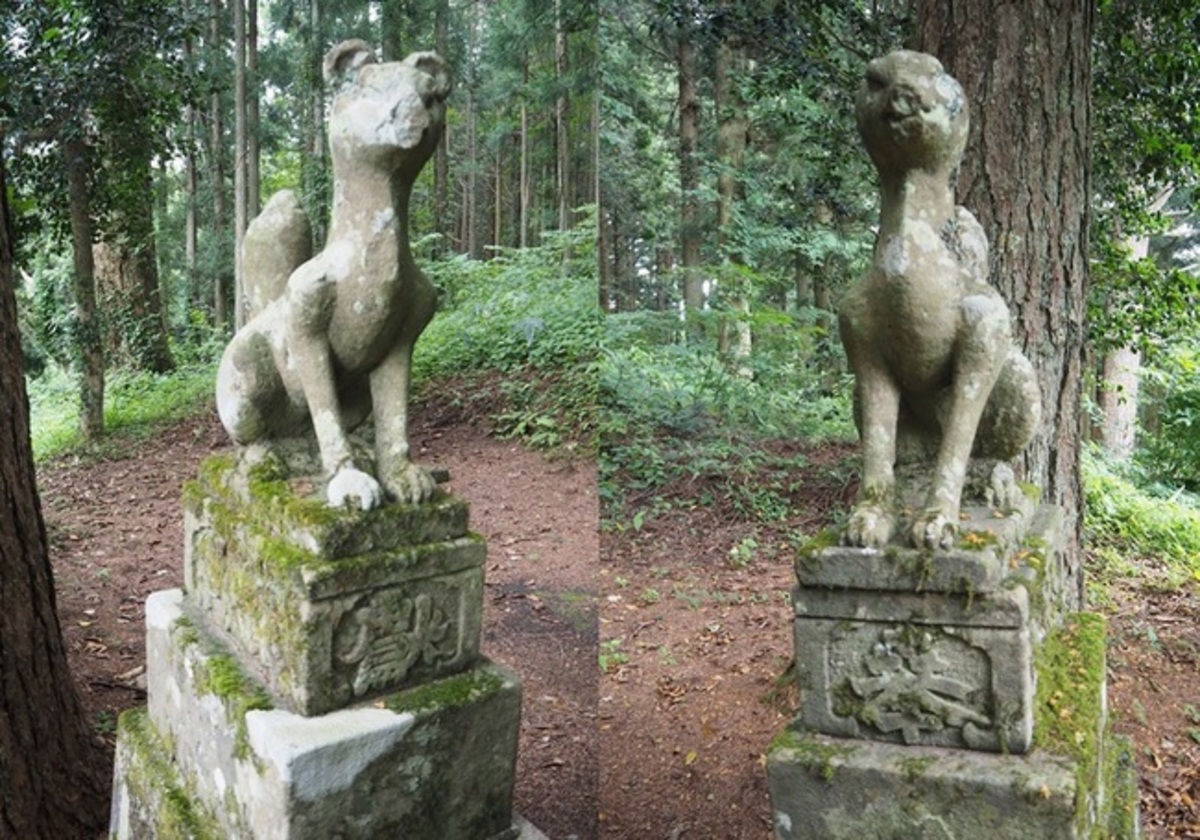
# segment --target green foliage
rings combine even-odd
[[[768,440],[815,441],[853,437],[849,376],[836,372],[838,360],[815,347],[824,337],[820,327],[797,318],[784,318],[784,324],[763,331],[751,362],[752,377],[733,371],[708,342],[682,342],[682,323],[672,313],[615,313],[606,317],[606,341],[600,364],[603,446],[600,468],[600,493],[607,527],[639,527],[666,507],[657,502],[661,490],[676,482],[688,488],[678,495],[695,504],[710,504],[719,499],[728,502],[734,514],[747,521],[777,522],[792,513],[791,496],[797,491],[792,474],[804,459],[788,449],[766,445]]]
[[[1174,589],[1186,581],[1200,582],[1200,500],[1186,493],[1146,482],[1143,476],[1106,461],[1094,449],[1084,456],[1085,526],[1088,545],[1097,566],[1092,570],[1102,578],[1113,575],[1140,575],[1147,586]]]
[[[1160,481],[1195,492],[1200,490],[1200,335],[1193,335],[1178,342],[1167,351],[1156,355],[1155,366],[1145,370],[1143,390],[1148,407],[1157,415],[1157,428],[1144,437],[1143,445],[1138,452],[1138,461]]]
[[[500,386],[506,410],[495,419],[499,433],[521,437],[540,448],[555,448],[568,439],[588,441],[595,431],[598,384],[596,355],[603,318],[596,303],[592,228],[586,223],[564,234],[546,234],[543,246],[501,251],[490,261],[476,261],[458,255],[426,266],[427,272],[443,291],[441,310],[420,338],[414,360],[414,379],[419,383],[459,376],[503,375],[504,383]]]
[[[105,427],[110,432],[119,432],[137,437],[150,435],[165,425],[193,415],[212,400],[215,364],[181,366],[170,374],[118,371],[109,380],[105,412]],[[60,368],[52,368],[42,377],[29,383],[32,441],[35,461],[44,461],[68,451],[81,449],[84,445],[79,431],[77,402],[74,397],[76,386]]]

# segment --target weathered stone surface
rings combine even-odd
[[[253,663],[270,694],[299,714],[322,714],[352,702],[469,668],[478,654],[486,548],[480,539],[466,533],[466,504],[450,497],[418,506],[393,505],[367,512],[327,509],[323,504],[295,496],[285,481],[252,481],[239,490],[231,463],[218,458],[205,463],[200,481],[185,493],[185,583],[193,609],[224,639],[240,661]]]
[[[777,837],[781,840],[892,837],[970,840],[977,838],[1101,838],[1126,840],[1139,837],[1136,773],[1129,743],[1111,735],[1106,714],[1104,621],[1098,615],[1073,613],[1049,633],[1036,655],[1035,749],[1027,754],[995,753],[832,737],[807,730],[798,722],[777,737],[768,755],[768,776]]]
[[[414,182],[440,140],[451,76],[442,59],[432,53],[416,53],[399,62],[377,63],[368,44],[355,40],[336,45],[325,59],[325,77],[333,93],[328,128],[334,195],[325,248],[310,259],[303,245],[307,223],[297,203],[286,196],[272,202],[248,230],[243,257],[248,298],[257,310],[227,346],[217,374],[217,407],[225,428],[238,446],[261,445],[301,433],[315,433],[320,450],[325,495],[332,507],[350,504],[367,511],[390,499],[411,503],[427,501],[437,493],[434,476],[411,461],[407,433],[409,382],[413,346],[435,311],[437,292],[415,263],[409,244],[409,204]],[[347,434],[372,412],[377,426],[373,459],[369,464],[352,448]]]
[[[1076,779],[1069,762],[1041,754],[1020,757],[927,747],[912,747],[789,733],[778,739],[767,760],[776,837],[782,840],[858,840],[895,837],[940,840],[1019,840],[1087,837],[1075,831]]]
[[[952,179],[962,157],[968,132],[968,105],[961,87],[931,55],[899,50],[869,63],[857,97],[856,114],[862,140],[879,174],[881,215],[872,264],[866,276],[845,294],[839,315],[839,329],[856,382],[856,417],[863,448],[862,488],[842,538],[848,545],[879,548],[887,544],[902,525],[902,542],[924,548],[950,548],[957,538],[959,509],[971,457],[997,459],[985,484],[993,506],[1009,507],[1020,495],[1012,470],[1002,460],[1015,457],[1032,437],[1040,422],[1040,394],[1033,369],[1014,344],[1007,304],[988,282],[988,243],[980,225],[967,209],[955,205]],[[894,477],[898,466],[919,468],[928,475],[928,491],[901,524]]]
[[[1033,743],[1034,656],[1046,633],[1061,620],[1068,569],[1061,548],[1061,519],[1055,507],[1041,507],[1026,528],[1024,515],[1016,526],[1011,518],[979,519],[961,536],[962,546],[948,551],[891,547],[886,550],[814,545],[797,559],[794,635],[801,704],[799,721],[810,730],[831,735],[937,746],[1024,753]],[[999,539],[991,527],[1010,529]],[[1018,533],[1025,544],[1012,544]]]
[[[519,836],[510,807],[520,710],[520,685],[504,670],[482,659],[465,672],[319,717],[304,717],[273,707],[264,689],[185,613],[185,598],[178,589],[154,594],[147,602],[149,716],[136,712],[122,718],[117,792],[114,796],[113,831],[118,838],[170,837],[160,827],[187,818],[209,832],[177,836],[303,840],[389,837],[506,838]]]

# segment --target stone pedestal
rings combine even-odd
[[[516,678],[478,654],[485,546],[467,531],[466,504],[447,496],[420,507],[392,506],[366,513],[331,510],[305,494],[310,484],[277,479],[261,468],[244,475],[229,459],[213,458],[185,491],[185,589],[156,593],[146,602],[148,706],[121,716],[111,832],[116,838],[239,838],[300,840],[427,836],[475,840],[541,836],[511,812],[521,696]]]
[[[1109,736],[1104,699],[1104,628],[1099,616],[1074,612],[1072,581],[1061,546],[1061,517],[1055,507],[1030,507],[1003,512],[982,508],[968,509],[957,547],[943,552],[895,546],[882,550],[836,547],[833,539],[812,544],[797,558],[794,635],[801,708],[795,722],[772,745],[767,766],[777,838],[946,837],[1136,837],[1136,784],[1126,745]]]

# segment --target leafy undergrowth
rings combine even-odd
[[[1089,556],[1089,571],[1095,579],[1094,596],[1103,599],[1105,587],[1116,582],[1137,581],[1143,588],[1159,591],[1173,591],[1185,586],[1200,583],[1200,503],[1195,496],[1177,489],[1165,488],[1144,481],[1091,452],[1084,458],[1084,483],[1086,499],[1085,524]]]
[[[84,442],[79,426],[78,388],[67,373],[57,368],[47,370],[40,378],[28,381],[31,433],[35,461],[41,462],[69,452],[77,454],[98,453],[122,440],[147,438],[165,426],[195,415],[212,403],[216,363],[183,365],[167,375],[116,370],[107,374],[105,401],[105,440],[92,444]]]

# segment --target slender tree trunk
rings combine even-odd
[[[1118,459],[1127,460],[1132,457],[1136,440],[1142,362],[1140,353],[1132,346],[1108,350],[1101,362],[1101,380],[1095,396],[1101,417],[1096,437],[1107,452]],[[1132,261],[1144,260],[1149,254],[1150,237],[1144,236],[1125,237],[1121,240]],[[1145,205],[1147,214],[1158,214],[1169,200],[1174,191],[1174,186],[1162,190]]]
[[[679,128],[680,206],[680,262],[684,272],[684,294],[685,306],[690,313],[697,313],[704,305],[704,294],[699,269],[701,258],[700,212],[698,195],[699,171],[696,150],[699,134],[699,106],[696,85],[696,49],[690,40],[691,30],[685,25],[681,25],[678,33],[676,57],[677,65]]]
[[[735,243],[733,232],[736,208],[744,199],[742,177],[748,133],[748,122],[736,75],[744,70],[744,61],[739,44],[730,37],[718,45],[715,64],[714,85],[714,104],[717,115],[718,200],[717,225],[718,247],[724,259],[737,266],[743,265],[743,257]],[[738,279],[726,290],[735,318],[722,318],[719,333],[719,353],[731,360],[740,374],[748,376],[752,373],[747,366],[752,350],[749,290],[745,288],[745,280],[738,271]]]
[[[607,312],[613,310],[612,278],[607,247],[606,225],[607,217],[602,195],[601,183],[599,175],[601,155],[600,130],[600,91],[593,91],[591,126],[591,132],[593,175],[593,201],[596,216],[597,276],[600,304],[603,311]]]
[[[104,827],[108,811],[109,785],[105,759],[80,707],[69,670],[57,615],[48,541],[37,492],[30,440],[30,428],[17,318],[13,269],[13,247],[2,159],[0,157],[0,395],[0,521],[0,681],[0,837],[38,840],[96,836]],[[68,167],[87,175],[82,158]],[[82,143],[68,140],[67,147]]]
[[[234,299],[235,329],[243,326],[246,320],[246,310],[242,264],[242,247],[245,231],[248,224],[247,156],[247,80],[245,0],[231,0],[233,7],[233,46],[235,93],[234,114],[235,135],[233,164],[234,168],[234,252],[235,280]]]
[[[226,214],[224,196],[223,135],[223,118],[220,92],[214,88],[210,98],[210,177],[212,190],[214,255],[213,278],[213,309],[215,326],[224,330],[228,324],[226,276],[225,272]],[[209,37],[208,49],[211,60],[215,61],[223,50],[221,35],[221,0],[210,0]]]
[[[403,5],[401,0],[381,0],[380,5],[381,51],[383,61],[398,61],[404,57],[403,36],[405,25],[405,17]]]
[[[567,81],[568,69],[567,35],[563,17],[562,0],[555,0],[555,53],[556,75],[559,91],[555,106],[558,202],[558,230],[567,230],[571,224],[570,214],[572,193],[570,132],[569,128],[570,104]]]
[[[258,64],[258,0],[247,0],[246,63],[247,104],[246,121],[247,142],[246,165],[246,178],[248,187],[247,208],[249,217],[253,219],[261,211],[261,182],[260,165],[261,155],[260,140],[260,82]]]
[[[435,152],[434,167],[434,212],[436,229],[440,231],[446,228],[448,217],[449,193],[449,148],[451,140],[449,125]],[[435,49],[444,59],[449,53],[449,0],[435,0],[434,28],[435,38]]]
[[[498,248],[502,246],[503,220],[503,139],[497,143],[494,167],[493,224],[493,232],[492,243]]]
[[[93,440],[103,434],[105,376],[101,328],[97,309],[93,260],[88,155],[86,143],[80,138],[69,138],[63,145],[69,189],[69,210],[73,257],[73,291],[77,354],[80,365],[81,431],[86,439]]]
[[[1014,337],[1038,371],[1046,420],[1023,458],[1025,479],[1042,487],[1046,498],[1064,509],[1069,558],[1082,590],[1080,457],[1081,453],[1084,317],[1087,287],[1090,174],[1088,147],[1091,119],[1091,45],[1095,5],[1089,0],[1067,0],[1053,4],[1044,0],[983,0],[969,5],[942,0],[916,0],[917,48],[938,56],[963,85],[972,110],[971,130],[958,186],[958,198],[982,223],[991,244],[991,278],[1015,311]]]
[[[529,217],[531,202],[531,193],[529,155],[529,119],[528,115],[529,63],[527,55],[522,62],[522,92],[520,110],[520,159],[519,170],[520,184],[519,188],[520,202],[519,235],[519,247],[524,248],[529,245]]]
[[[199,304],[199,281],[197,267],[197,170],[195,143],[196,116],[194,108],[188,106],[185,113],[185,122],[188,141],[185,153],[184,191],[185,196],[185,264],[187,304],[189,309]]]
[[[322,75],[324,40],[319,0],[309,0],[307,7],[308,17],[308,41],[303,52],[301,74],[306,90],[301,121],[303,203],[313,227],[314,250],[319,250],[324,244],[329,211],[328,176],[324,139],[324,92]]]

